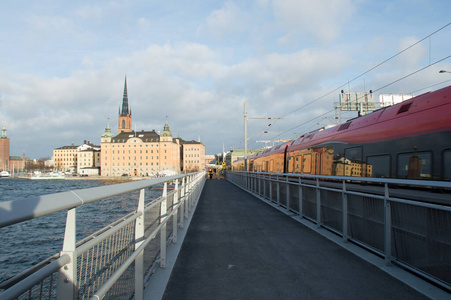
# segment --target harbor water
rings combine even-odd
[[[1,242],[0,247],[0,283],[20,273],[61,250],[63,242],[66,216],[67,211],[62,211],[57,213],[23,222],[0,229]],[[138,203],[139,191],[134,192],[87,204],[77,208],[77,242],[136,209]],[[111,183],[107,181],[87,180],[34,181],[14,178],[0,178],[0,202],[32,197],[47,194],[51,194],[73,190],[91,188]],[[161,195],[161,191],[146,192],[146,199],[155,198]]]

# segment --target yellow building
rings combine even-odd
[[[179,139],[174,139],[166,122],[164,129],[160,136],[154,131],[122,132],[115,136],[112,136],[111,131],[108,124],[104,134],[101,136],[101,176],[121,176],[125,174],[128,176],[148,176],[164,170],[172,170],[180,173],[180,148]]]
[[[182,171],[186,173],[200,171],[205,169],[205,145],[199,142],[193,141],[187,141],[181,140],[182,150],[182,160],[181,158],[182,166]]]
[[[96,146],[85,140],[83,145],[77,146],[73,145],[69,146],[64,146],[53,150],[54,169],[59,171],[75,173],[80,174],[97,175],[99,174],[100,160],[100,147]]]
[[[72,144],[71,146],[64,146],[53,150],[54,169],[57,170],[61,171],[66,172],[66,171],[75,172],[77,168],[77,148],[79,147]]]

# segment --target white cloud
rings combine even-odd
[[[205,22],[199,29],[199,31],[206,31],[216,38],[220,39],[224,37],[244,30],[245,19],[245,15],[235,3],[231,1],[227,1],[221,9],[215,10],[209,15]]]
[[[325,0],[321,1],[299,0],[273,0],[273,4],[274,14],[277,24],[283,28],[286,33],[280,40],[282,42],[289,42],[305,35],[314,37],[316,39],[323,42],[330,42],[338,37],[340,33],[340,29],[343,27],[344,23],[349,22],[351,17],[355,11],[355,7],[351,0]]]

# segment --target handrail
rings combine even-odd
[[[0,228],[13,224],[64,210],[68,211],[66,221],[66,229],[62,251],[41,263],[32,267],[4,283],[6,290],[0,292],[0,299],[14,299],[26,292],[31,294],[33,288],[39,283],[46,292],[53,293],[55,286],[58,299],[74,299],[80,292],[82,297],[93,297],[104,294],[112,287],[131,263],[135,262],[135,286],[134,290],[136,299],[142,299],[143,281],[145,273],[142,257],[144,248],[160,233],[161,237],[160,246],[160,256],[166,256],[166,243],[176,243],[177,227],[183,228],[183,224],[188,220],[188,212],[192,213],[192,209],[199,198],[205,179],[205,172],[200,172],[99,187],[60,193],[0,203]],[[140,191],[138,208],[76,243],[76,207],[87,203],[138,190]],[[156,185],[164,182],[163,195],[145,205],[145,188]],[[166,240],[166,225],[171,219],[173,224],[172,233],[175,239]],[[96,274],[89,275],[84,272],[89,268],[92,272],[94,267],[102,277],[100,283]],[[173,192],[167,193],[167,182],[175,181],[175,188]],[[143,232],[159,220],[160,224],[149,234]],[[93,255],[99,258],[100,265],[93,266]],[[160,204],[160,212],[157,216],[153,214]],[[43,286],[44,281],[50,279],[49,286]],[[54,279],[58,277],[58,285],[52,283]],[[144,227],[145,220],[150,223],[149,227]],[[180,209],[180,221],[177,216]],[[51,299],[55,295],[47,294]],[[183,179],[180,186],[179,179]],[[161,261],[160,266],[165,267]],[[87,286],[89,290],[85,295]],[[128,251],[133,246],[134,250]],[[109,265],[114,265],[112,270]],[[59,272],[57,277],[54,272]]]
[[[22,294],[24,290],[27,290],[31,288],[35,285],[42,281],[42,278],[46,278],[57,271],[66,264],[70,263],[71,259],[68,255],[62,255],[62,256],[48,265],[34,273],[29,276],[20,282],[20,285],[15,285],[1,293],[0,295],[2,299],[13,299],[17,298]]]
[[[451,181],[437,181],[406,179],[381,178],[365,177],[343,176],[317,175],[302,174],[288,173],[276,173],[260,172],[258,173],[242,171],[233,171],[233,173],[251,176],[253,175],[258,176],[262,175],[266,175],[278,177],[296,177],[308,178],[313,180],[318,179],[331,180],[340,181],[344,180],[351,181],[360,181],[376,183],[384,183],[391,184],[408,185],[423,186],[436,187],[451,188]]]
[[[170,176],[120,184],[97,187],[59,193],[15,200],[0,202],[0,228],[31,219],[44,216],[50,214],[60,211],[70,209],[85,204],[125,193],[134,191],[159,184],[169,181],[179,179],[194,173]]]

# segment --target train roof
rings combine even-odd
[[[294,150],[302,148],[306,148],[326,142],[337,142],[362,144],[372,142],[389,140],[442,131],[451,130],[451,118],[449,117],[451,113],[451,86],[435,91],[426,93],[410,99],[395,105],[383,108],[366,115],[348,121],[332,128],[316,131],[303,136],[293,142],[290,146],[290,150]]]

